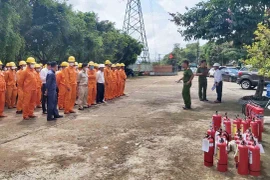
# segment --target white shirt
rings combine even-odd
[[[100,69],[97,73],[96,77],[97,81],[97,83],[103,83],[104,85],[105,81],[104,76],[104,72],[101,72]]]
[[[217,69],[214,74],[214,81],[217,83],[221,82],[223,80],[222,77],[222,71],[218,69]]]
[[[46,78],[49,70],[47,68],[43,68],[40,73],[40,77],[43,84],[46,84]]]

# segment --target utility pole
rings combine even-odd
[[[150,62],[150,57],[147,39],[142,9],[140,0],[127,0],[126,10],[125,15],[123,26],[123,32],[131,36],[137,40],[143,45],[143,49],[141,54],[138,58],[139,61],[144,62]]]

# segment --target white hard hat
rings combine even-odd
[[[99,68],[105,68],[105,65],[103,64],[99,64]]]
[[[212,66],[215,67],[220,67],[220,64],[218,63],[216,63]]]

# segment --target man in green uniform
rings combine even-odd
[[[196,75],[199,76],[199,95],[200,101],[208,101],[206,96],[207,86],[207,79],[208,71],[207,67],[206,60],[202,60],[200,64],[200,66],[197,70]]]
[[[185,60],[184,62],[183,60],[182,66],[184,70],[183,76],[182,78],[178,80],[178,84],[182,79],[184,83],[182,91],[182,94],[185,106],[183,108],[184,110],[188,110],[191,109],[191,104],[190,89],[192,85],[192,81],[194,77],[192,70],[189,67],[189,61]]]

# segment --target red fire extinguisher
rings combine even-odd
[[[235,141],[239,139],[241,136],[242,138],[242,135],[240,130],[240,128],[234,136],[234,139]]]
[[[252,120],[252,118],[246,117],[246,120],[248,124],[248,127],[250,127],[250,123]]]
[[[232,134],[235,135],[240,128],[241,130],[241,123],[242,121],[239,117],[238,115],[235,120],[233,122],[233,130]]]
[[[227,113],[225,114],[226,116],[223,120],[224,128],[225,126],[225,131],[228,135],[229,136],[228,141],[232,140],[231,139],[231,133],[232,135],[231,130],[231,120],[227,117]]]
[[[253,122],[252,120],[250,124],[251,128],[251,131],[254,137],[258,138],[259,136],[259,132],[258,131],[259,129],[258,124],[254,119]]]
[[[247,104],[245,108],[245,115],[249,117],[251,117],[250,109],[252,108],[252,104]]]
[[[215,132],[216,132],[211,125],[210,127],[207,131],[207,134],[213,138],[215,138]]]
[[[249,147],[249,167],[250,175],[255,176],[260,176],[260,148],[256,145],[256,141],[254,141],[254,144],[250,146]]]
[[[238,152],[239,150],[238,159],[238,174],[243,175],[248,175],[249,173],[249,157],[248,146],[247,146],[245,141],[242,141],[238,146]]]
[[[227,171],[228,157],[226,149],[226,143],[223,138],[221,138],[218,143],[217,146],[217,170],[221,172],[225,172]]]
[[[249,127],[249,123],[245,120],[244,119],[241,123],[241,132],[242,134],[246,132],[246,131]]]
[[[204,138],[208,138],[207,139],[209,142],[209,150],[208,152],[204,152],[204,165],[208,167],[212,167],[213,165],[214,159],[213,161],[214,155],[214,138],[208,135]]]
[[[222,119],[221,115],[218,114],[218,111],[216,111],[216,115],[215,113],[212,117],[212,123],[215,130],[216,131],[220,129],[221,127],[221,123]]]
[[[260,141],[262,141],[262,134],[263,130],[262,125],[262,120],[258,118],[256,118],[255,122],[257,122],[258,126],[258,141],[262,142]]]

